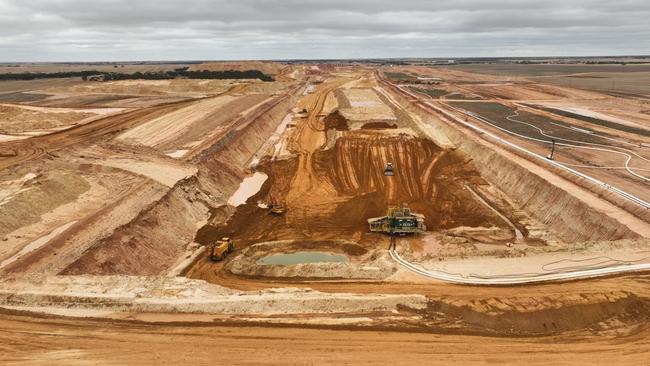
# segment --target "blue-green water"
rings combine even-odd
[[[297,252],[295,253],[270,255],[262,258],[257,261],[257,264],[266,265],[289,265],[305,263],[339,262],[345,262],[348,260],[346,256],[341,254],[335,254],[320,252]]]

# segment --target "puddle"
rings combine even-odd
[[[346,262],[348,261],[347,255],[337,254],[321,252],[295,252],[297,253],[277,254],[264,257],[257,261],[257,264],[264,265],[291,265],[305,263]]]
[[[268,177],[265,173],[256,172],[251,176],[247,177],[241,182],[239,187],[237,191],[232,195],[228,201],[228,204],[236,207],[246,203],[247,199],[256,194],[261,188],[263,184]]]

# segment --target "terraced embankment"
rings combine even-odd
[[[192,242],[197,230],[208,220],[213,209],[224,206],[245,175],[246,164],[267,138],[271,135],[294,104],[298,94],[299,87],[289,93],[279,96],[264,104],[250,114],[239,117],[228,131],[209,140],[210,146],[205,146],[203,150],[197,150],[193,158],[199,167],[195,175],[177,182],[165,195],[139,214],[138,217],[118,229],[111,235],[100,241],[61,273],[66,274],[111,274],[154,275],[163,273],[181,257]]]

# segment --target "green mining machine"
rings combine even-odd
[[[424,221],[424,216],[420,214],[414,213],[407,206],[403,205],[402,207],[390,207],[386,216],[372,218],[368,219],[370,231],[375,232],[380,232],[390,234],[398,234],[402,235],[414,233],[421,233],[427,230]]]

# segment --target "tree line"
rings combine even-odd
[[[188,71],[186,67],[170,71],[143,72],[127,73],[122,73],[98,71],[94,70],[67,72],[39,73],[33,73],[29,72],[21,73],[10,73],[0,74],[0,80],[29,80],[55,78],[63,78],[80,77],[85,80],[92,76],[101,76],[103,80],[131,80],[135,79],[152,80],[160,80],[180,78],[197,79],[258,79],[262,81],[275,81],[272,77],[258,70],[253,70],[239,71],[235,70],[217,71],[210,71],[206,70],[200,71]]]

